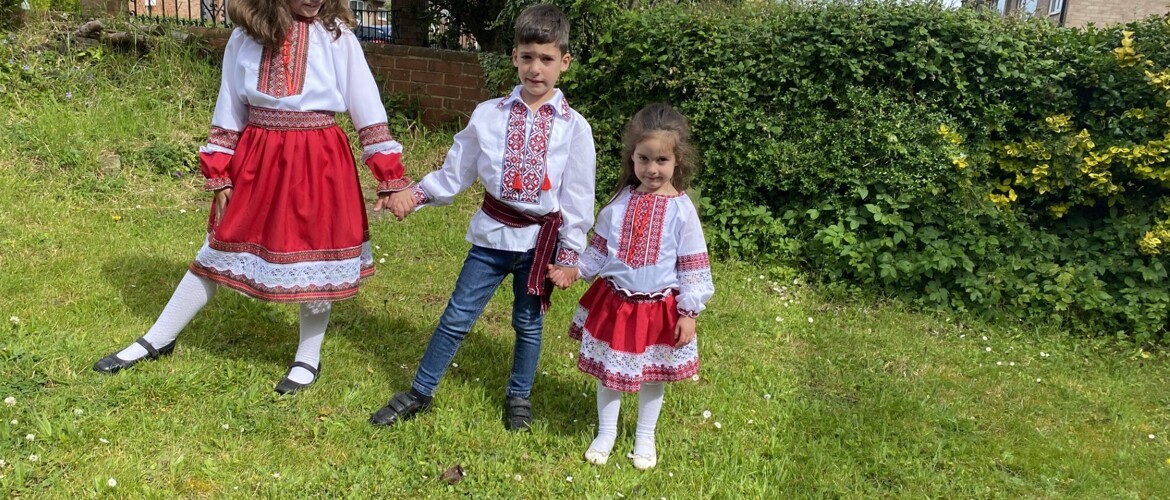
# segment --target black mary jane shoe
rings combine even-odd
[[[391,426],[400,421],[410,420],[419,414],[432,410],[433,401],[423,401],[409,391],[397,392],[383,408],[371,415],[370,422],[376,426]]]
[[[303,384],[292,381],[288,375],[277,384],[275,388],[276,392],[282,395],[286,395],[293,394],[311,385],[317,381],[318,375],[322,365],[318,361],[318,366],[314,368],[306,363],[297,361],[293,363],[289,366],[289,376],[294,368],[299,367],[308,371],[315,377],[309,383]]]
[[[530,400],[528,398],[512,397],[507,397],[505,401],[505,415],[504,419],[506,429],[510,431],[530,431],[533,421],[533,414]]]
[[[137,359],[129,361],[123,360],[117,357],[117,352],[111,354],[101,359],[93,365],[93,370],[99,372],[109,374],[113,374],[124,369],[128,369],[143,359],[156,360],[161,357],[172,354],[177,344],[177,339],[160,349],[156,349],[141,336],[134,342],[140,345],[147,351],[147,355]]]

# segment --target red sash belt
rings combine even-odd
[[[528,295],[541,296],[541,313],[547,312],[553,287],[546,277],[548,264],[552,263],[559,229],[562,223],[562,217],[559,211],[536,217],[523,213],[485,193],[482,209],[486,215],[503,224],[515,228],[539,225],[534,257],[526,286]]]

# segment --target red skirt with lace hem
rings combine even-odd
[[[599,379],[606,388],[626,392],[637,392],[643,382],[661,382],[685,380],[697,374],[699,367],[697,340],[676,348],[674,331],[679,317],[675,297],[677,291],[669,289],[652,294],[632,294],[620,289],[607,279],[597,279],[582,298],[570,327],[570,336],[582,342],[578,365],[580,370]]]
[[[355,296],[360,281],[374,272],[369,242],[368,219],[353,155],[346,135],[327,114],[286,112],[291,117],[286,127],[249,125],[243,130],[228,169],[232,182],[232,196],[217,225],[214,202],[208,224],[208,238],[190,268],[192,272],[253,297],[274,302],[335,301]]]

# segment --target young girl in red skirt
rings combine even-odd
[[[625,130],[621,174],[615,198],[599,212],[591,241],[579,264],[582,279],[598,277],[580,301],[569,334],[582,342],[578,369],[597,378],[598,434],[584,455],[590,463],[605,464],[615,443],[621,392],[639,392],[639,407],[634,448],[629,456],[638,469],[650,469],[657,464],[654,433],[663,400],[664,382],[688,379],[696,375],[699,367],[695,321],[714,291],[705,241],[695,205],[684,191],[697,169],[696,153],[690,143],[687,119],[667,104],[651,104],[637,112]],[[563,277],[554,272],[552,279],[558,283]]]
[[[355,24],[352,13],[342,0],[234,0],[228,4],[229,16],[236,25],[225,48],[221,86],[212,121],[208,145],[200,149],[200,166],[207,179],[205,189],[215,192],[206,241],[151,330],[128,347],[95,363],[94,370],[112,374],[145,359],[156,359],[173,351],[179,332],[210,299],[221,285],[265,301],[300,304],[300,344],[287,376],[275,388],[281,394],[296,392],[314,382],[320,369],[320,351],[332,301],[354,297],[360,280],[373,274],[367,215],[349,140],[335,122],[335,113],[348,111],[363,145],[363,160],[379,181],[376,211],[388,206],[389,195],[408,187],[401,162],[402,146],[391,136],[378,88],[351,27]]]

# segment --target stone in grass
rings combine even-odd
[[[465,475],[464,471],[459,463],[450,467],[441,475],[440,479],[452,485],[456,484],[462,481]]]

